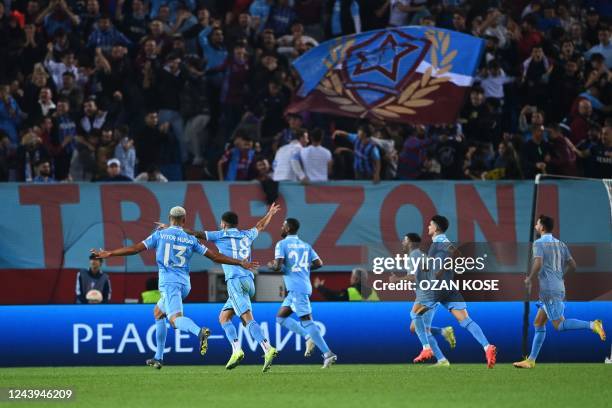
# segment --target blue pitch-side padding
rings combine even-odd
[[[0,337],[1,366],[119,365],[139,365],[154,354],[155,331],[151,305],[63,305],[59,306],[1,306],[0,311],[6,329]],[[330,302],[313,304],[314,317],[322,326],[325,337],[332,350],[339,355],[339,363],[409,363],[420,349],[417,338],[409,332],[409,317],[410,303],[398,302],[356,303]],[[166,364],[225,364],[230,352],[230,347],[217,320],[221,304],[187,304],[184,312],[198,324],[210,327],[212,331],[208,353],[203,359],[197,352],[197,338],[169,329],[167,341],[168,352],[165,358]],[[478,322],[491,342],[498,346],[498,362],[511,362],[521,358],[521,339],[523,304],[519,302],[481,303],[469,303],[470,317]],[[556,332],[551,326],[538,361],[547,362],[602,362],[610,348],[610,344],[602,342],[591,331]],[[280,305],[275,303],[254,303],[254,312],[263,329],[270,334],[271,342],[281,351],[277,364],[321,363],[318,353],[309,359],[303,358],[304,342],[275,323],[275,314]],[[434,326],[453,325],[457,338],[457,348],[451,352],[443,340],[438,341],[451,362],[479,363],[484,361],[483,350],[467,331],[461,328],[445,310],[439,310],[434,320]],[[612,302],[569,302],[566,309],[567,316],[582,319],[600,318],[612,327]],[[242,327],[238,331],[246,354],[245,364],[260,364],[262,352]],[[531,320],[536,312],[532,305]]]

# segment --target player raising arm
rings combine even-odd
[[[200,354],[205,355],[208,346],[207,339],[211,331],[205,327],[199,327],[189,318],[183,315],[183,299],[189,294],[191,287],[189,275],[191,258],[194,253],[203,255],[217,263],[238,266],[247,270],[255,269],[259,266],[257,262],[251,262],[246,259],[239,259],[231,258],[207,248],[199,243],[197,239],[187,234],[183,229],[185,223],[186,211],[181,207],[173,207],[170,211],[168,228],[156,231],[143,241],[129,247],[125,247],[109,251],[101,249],[91,251],[95,256],[101,259],[112,257],[134,255],[148,249],[156,249],[156,261],[159,272],[159,289],[161,293],[161,297],[154,309],[154,315],[156,322],[156,332],[157,348],[154,358],[147,360],[146,364],[161,370],[163,363],[163,356],[167,331],[165,319],[167,317],[171,325],[175,328],[198,336],[200,343]]]
[[[254,275],[247,267],[223,265],[228,294],[228,299],[223,307],[219,317],[219,321],[232,347],[232,354],[226,366],[227,369],[232,369],[239,365],[244,357],[244,353],[238,340],[237,331],[231,320],[235,316],[239,316],[243,324],[253,339],[259,343],[265,353],[264,360],[263,372],[267,372],[278,353],[276,348],[272,347],[264,332],[254,318],[252,311],[251,298],[255,293]],[[264,217],[255,224],[250,230],[238,230],[238,215],[230,211],[223,213],[219,231],[186,231],[197,237],[215,243],[221,253],[236,259],[251,258],[251,245],[261,231],[267,228],[273,216],[280,210],[280,206],[273,203]]]
[[[535,226],[535,230],[541,236],[533,243],[533,261],[531,273],[525,280],[525,284],[530,291],[534,277],[539,277],[539,301],[536,305],[539,309],[534,320],[535,333],[530,354],[525,360],[512,364],[518,368],[534,368],[537,357],[546,337],[546,324],[549,319],[557,331],[576,330],[591,330],[598,335],[603,342],[607,338],[601,320],[589,321],[574,319],[564,319],[564,300],[565,296],[564,273],[572,273],[576,268],[576,264],[565,244],[552,236],[554,221],[551,217],[540,215]]]
[[[278,242],[275,248],[275,260],[267,264],[273,272],[283,270],[285,286],[287,291],[287,295],[278,312],[276,322],[282,326],[307,339],[305,356],[310,357],[315,344],[323,354],[324,363],[322,368],[327,368],[337,361],[337,356],[331,352],[318,327],[312,319],[312,310],[310,302],[310,296],[312,292],[312,286],[310,280],[310,271],[321,267],[323,263],[311,246],[298,238],[297,233],[300,225],[298,219],[288,218],[283,224],[281,230],[282,240]],[[300,323],[289,317],[294,311],[300,319]]]

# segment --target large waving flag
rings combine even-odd
[[[307,52],[293,63],[303,82],[296,98],[288,108],[288,112],[313,111],[362,118],[375,118],[405,123],[436,124],[451,123],[455,121],[463,103],[466,91],[472,84],[484,47],[484,40],[469,35],[433,27],[417,26],[407,26],[360,33],[327,41]]]

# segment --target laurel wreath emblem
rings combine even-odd
[[[430,53],[431,66],[423,73],[421,78],[412,82],[396,96],[392,96],[381,101],[370,109],[363,105],[355,96],[354,91],[345,87],[334,69],[339,61],[344,58],[348,49],[355,43],[354,39],[343,43],[339,41],[331,50],[330,57],[324,61],[329,70],[321,82],[316,88],[323,93],[328,100],[338,105],[340,109],[347,112],[356,113],[364,118],[370,111],[380,119],[389,118],[399,118],[401,114],[415,115],[418,108],[425,107],[433,104],[434,100],[430,99],[432,93],[439,89],[441,83],[448,82],[451,78],[448,74],[452,68],[452,63],[457,55],[457,50],[450,50],[450,34],[440,31],[430,30],[424,35],[431,42]]]

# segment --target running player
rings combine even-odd
[[[534,368],[537,357],[546,337],[546,323],[550,319],[555,329],[560,331],[573,330],[591,330],[598,335],[603,342],[607,338],[601,320],[589,321],[574,319],[564,319],[564,300],[565,296],[564,273],[573,273],[576,268],[576,263],[565,244],[551,235],[555,223],[551,217],[540,215],[535,226],[535,231],[541,236],[533,243],[533,262],[531,272],[525,280],[526,287],[531,290],[532,280],[537,276],[539,280],[539,301],[537,305],[539,309],[534,320],[535,332],[530,355],[524,360],[513,364],[516,368]]]
[[[287,291],[287,295],[278,312],[276,321],[282,326],[308,339],[305,357],[311,356],[314,343],[320,349],[323,354],[324,363],[322,368],[328,368],[337,361],[337,356],[331,352],[318,327],[312,319],[312,310],[309,297],[312,293],[312,286],[310,280],[310,271],[322,267],[323,263],[320,258],[309,244],[299,239],[297,235],[300,225],[298,220],[294,218],[288,218],[283,224],[281,230],[282,240],[278,242],[275,248],[275,259],[268,264],[272,271],[278,271],[283,270],[285,286]],[[296,313],[301,322],[298,322],[290,317],[292,313]]]
[[[436,304],[433,308],[426,311],[422,317],[428,340],[436,360],[435,367],[449,367],[450,363],[441,350],[434,336],[438,335],[442,335],[449,344],[452,350],[456,345],[456,341],[453,328],[450,326],[444,328],[434,327],[431,326],[437,306]],[[416,270],[408,270],[406,275],[402,276],[394,275],[390,276],[390,282],[397,282],[402,280],[406,280],[415,282],[415,291],[416,297],[410,314],[411,318],[410,330],[415,334],[415,324],[414,320],[418,317],[416,312],[421,304],[435,299],[435,292],[432,290],[424,290],[420,288],[420,281],[430,280],[428,272],[421,267],[417,267]],[[410,266],[417,265],[417,260],[423,259],[425,255],[420,249],[421,241],[421,237],[416,233],[407,233],[402,240],[402,249],[414,262],[409,263]]]
[[[109,251],[103,249],[91,251],[96,257],[102,259],[110,257],[134,255],[148,249],[156,249],[156,261],[159,272],[159,288],[161,296],[154,309],[154,314],[156,326],[156,352],[153,358],[146,361],[147,365],[161,370],[163,363],[163,355],[167,333],[166,316],[173,328],[193,334],[199,338],[201,356],[206,353],[208,346],[207,339],[210,333],[209,328],[197,326],[190,318],[183,315],[183,305],[182,301],[189,293],[191,288],[189,274],[191,257],[195,253],[203,255],[217,263],[239,266],[248,270],[257,268],[259,264],[243,259],[234,259],[202,246],[199,242],[183,230],[186,214],[185,209],[177,206],[171,209],[169,215],[169,225],[167,229],[155,231],[143,241],[131,246]]]
[[[416,363],[425,361],[433,357],[433,354],[426,330],[423,315],[438,304],[447,309],[457,320],[462,327],[468,330],[484,349],[488,368],[493,368],[496,362],[496,347],[489,343],[480,326],[469,317],[466,304],[460,292],[456,290],[436,290],[434,301],[415,302],[415,316],[414,320],[416,333],[423,346],[421,353],[412,361]],[[429,258],[441,260],[441,262],[434,262],[435,265],[443,265],[445,259],[457,255],[458,251],[453,246],[445,235],[449,223],[446,217],[440,215],[436,215],[431,218],[428,227],[428,233],[433,240],[428,254]],[[441,280],[452,281],[454,271],[441,268],[437,270],[432,269],[430,278],[434,280]]]
[[[264,352],[264,361],[263,372],[267,372],[278,353],[276,349],[270,345],[269,341],[258,323],[254,319],[252,311],[251,298],[255,293],[254,276],[250,269],[239,266],[223,265],[228,294],[228,299],[223,307],[219,317],[219,321],[232,347],[232,354],[225,369],[232,369],[238,366],[244,358],[244,353],[240,345],[236,328],[231,321],[234,316],[239,316],[251,337],[261,346]],[[219,231],[212,231],[196,232],[188,230],[186,232],[202,239],[215,243],[221,253],[235,259],[249,259],[251,255],[251,245],[261,231],[266,229],[274,215],[280,210],[280,206],[273,203],[264,217],[258,221],[254,227],[248,230],[238,230],[238,215],[230,211],[223,213]]]

